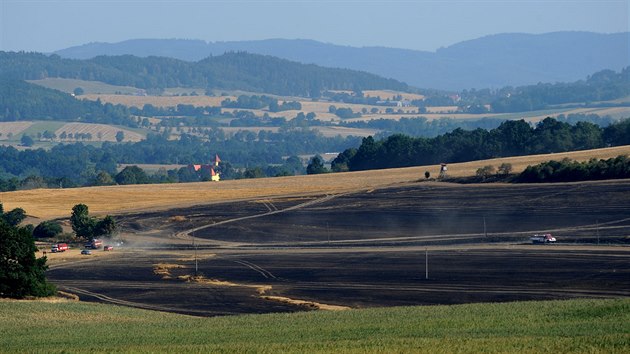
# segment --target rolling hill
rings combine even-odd
[[[237,89],[270,94],[319,97],[321,92],[327,90],[351,90],[388,89],[402,91],[408,90],[407,84],[364,72],[346,69],[332,69],[310,64],[309,65],[270,56],[240,52],[232,52],[194,62],[162,57],[154,57],[142,58],[130,55],[116,56],[99,56],[89,60],[63,59],[56,55],[47,55],[35,53],[0,52],[0,77],[16,80],[38,80],[48,78],[78,79],[92,81],[99,81],[112,85],[134,87],[158,92],[168,87],[185,87],[223,89]]]
[[[518,33],[498,34],[458,43],[433,52],[380,47],[351,47],[300,39],[274,39],[254,41],[208,42],[197,40],[161,39],[137,39],[114,43],[92,43],[60,50],[55,53],[65,58],[87,59],[100,55],[117,55],[130,54],[142,57],[151,56],[161,56],[193,61],[231,51],[243,51],[274,56],[303,63],[365,71],[406,82],[417,87],[449,90],[526,85],[541,82],[567,82],[581,79],[594,72],[604,69],[618,70],[630,64],[630,32],[609,34],[585,32],[555,32],[542,34],[526,34]]]

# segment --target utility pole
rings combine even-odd
[[[330,245],[331,241],[329,226],[328,222],[326,223],[327,231],[328,241],[328,245]]]
[[[596,229],[597,241],[597,245],[601,244],[600,243],[599,228],[598,220],[596,220]]]
[[[195,232],[191,233],[192,238],[192,242],[194,250],[195,269],[194,277],[195,276],[196,278],[198,273],[198,269],[197,250],[197,246],[196,246],[194,233]]]
[[[484,238],[487,238],[487,232],[486,223],[486,219],[484,215],[483,220],[484,234]]]
[[[428,261],[428,247],[426,247],[425,250],[425,279],[428,280],[429,278]]]

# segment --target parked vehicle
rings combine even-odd
[[[93,249],[97,249],[101,248],[103,244],[101,240],[97,239],[92,239],[92,240],[86,243],[85,243],[84,247],[86,248]]]
[[[91,251],[89,249],[85,249],[81,251],[81,254],[84,255],[91,255]]]
[[[60,252],[64,252],[69,249],[67,244],[65,243],[60,243],[56,244],[53,244],[51,248],[51,252],[54,253]]]
[[[554,243],[556,242],[556,238],[552,236],[552,235],[548,233],[549,234],[535,234],[534,236],[530,237],[530,240],[535,244]]]
[[[105,245],[107,246],[104,246],[104,251],[111,251],[113,250],[113,246],[109,245]]]

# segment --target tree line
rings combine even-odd
[[[591,123],[581,122],[573,125],[550,118],[546,118],[534,127],[522,120],[516,121],[505,121],[499,127],[490,130],[478,129],[468,131],[458,128],[449,133],[430,138],[415,138],[401,134],[395,134],[381,140],[376,140],[372,137],[364,138],[358,148],[347,149],[333,160],[332,167],[334,171],[352,171],[425,165],[440,163],[452,163],[487,159],[499,157],[572,151],[630,144],[630,119],[615,123],[603,128]]]
[[[286,128],[276,132],[262,130],[258,133],[243,131],[230,138],[217,133],[221,130],[211,130],[206,139],[183,133],[178,140],[170,140],[167,134],[149,134],[146,140],[119,144],[104,142],[100,148],[82,143],[66,144],[59,144],[47,150],[42,149],[22,150],[7,146],[0,146],[0,191],[50,187],[71,187],[93,185],[113,184],[118,173],[117,168],[118,164],[192,164],[207,163],[217,152],[225,162],[229,161],[232,173],[223,174],[223,178],[255,177],[279,175],[285,173],[268,166],[282,166],[286,161],[286,156],[301,154],[310,154],[316,151],[341,151],[348,146],[357,145],[361,139],[357,137],[326,137],[316,131],[303,128]],[[190,176],[186,170],[161,173],[153,182],[181,182],[199,180],[204,176]],[[259,165],[261,170],[245,174],[244,166],[249,166],[253,169]],[[287,172],[292,174],[301,169],[291,168]]]
[[[546,109],[554,105],[573,103],[589,106],[600,106],[597,102],[614,100],[630,95],[630,67],[626,67],[618,73],[612,70],[603,70],[593,74],[585,79],[570,83],[545,83],[516,87],[507,87],[494,91],[489,89],[464,91],[461,92],[461,102],[457,103],[460,107],[467,109],[483,109],[483,105],[490,105],[491,111],[496,113],[529,111]],[[607,107],[615,104],[607,103]]]
[[[605,159],[592,159],[588,161],[580,162],[568,159],[564,159],[560,161],[553,160],[536,165],[527,167],[520,175],[516,177],[515,181],[529,183],[566,182],[593,180],[619,179],[630,178],[630,159],[626,156],[621,155],[615,158]]]

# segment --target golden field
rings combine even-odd
[[[366,90],[362,91],[365,97],[380,97],[383,101],[388,99],[393,100],[395,96],[401,96],[405,100],[413,101],[414,100],[424,100],[425,96],[420,94],[407,93],[388,90]]]
[[[439,165],[405,168],[315,175],[193,183],[113,186],[64,189],[40,189],[0,193],[0,202],[4,204],[5,210],[21,207],[31,216],[44,219],[69,217],[73,206],[80,203],[88,204],[91,212],[98,215],[122,213],[136,210],[167,209],[174,207],[253,198],[261,198],[296,195],[320,195],[373,189],[389,185],[411,182],[424,179],[424,172],[428,170],[433,178],[439,174]],[[496,167],[505,162],[512,163],[514,173],[521,171],[528,166],[553,159],[569,158],[581,161],[597,158],[609,158],[630,153],[630,146],[618,147],[563,153],[502,158],[454,164],[449,164],[448,175],[454,177],[473,176],[478,168],[488,165]]]
[[[18,122],[0,122],[0,140],[8,140],[10,135],[14,137],[20,134],[31,126],[33,122],[20,121]]]
[[[116,135],[119,131],[123,131],[124,135],[124,141],[129,142],[136,142],[144,139],[145,136],[127,129],[117,127],[103,124],[81,123],[67,123],[55,131],[55,133],[58,137],[63,132],[74,135],[78,133],[86,134],[87,133],[91,133],[93,141],[108,141],[112,142],[116,141]],[[101,133],[101,137],[97,138],[99,133]]]
[[[186,104],[196,106],[220,106],[222,101],[229,98],[236,101],[236,97],[232,96],[213,97],[200,95],[201,96],[143,96],[125,95],[103,94],[87,94],[80,96],[82,99],[86,99],[94,101],[99,99],[104,103],[120,104],[125,106],[141,108],[146,104],[150,104],[156,107],[174,107],[180,104]]]

